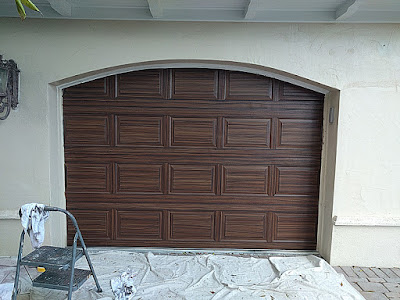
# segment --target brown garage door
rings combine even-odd
[[[253,74],[221,70],[199,69],[164,69],[139,71],[112,76],[68,88],[64,93],[64,129],[67,208],[76,216],[88,245],[179,247],[315,249],[316,241],[322,125],[323,95],[284,82]]]

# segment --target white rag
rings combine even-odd
[[[133,283],[135,275],[129,270],[125,272],[124,272],[119,276],[121,277],[116,277],[111,279],[111,285],[114,296],[116,300],[129,300],[133,299],[134,296],[137,291]]]
[[[22,206],[20,210],[20,214],[21,222],[25,232],[30,236],[32,247],[36,249],[40,247],[43,242],[44,238],[45,231],[44,224],[46,220],[47,220],[49,216],[49,212],[44,210],[45,205],[36,203],[30,203]]]

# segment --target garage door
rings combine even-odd
[[[255,74],[211,69],[162,69],[130,72],[92,81],[64,90],[64,129],[67,208],[76,216],[88,246],[108,246],[243,248],[315,249],[318,205],[322,125],[323,95],[283,82]],[[73,238],[69,229],[69,241]]]

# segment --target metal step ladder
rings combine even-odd
[[[59,290],[63,290],[68,291],[68,300],[72,298],[72,292],[76,291],[88,278],[92,274],[97,288],[97,292],[102,292],[92,264],[76,220],[74,216],[66,210],[55,207],[45,206],[44,211],[57,211],[66,214],[72,222],[76,231],[73,242],[72,248],[64,248],[48,246],[43,246],[35,250],[26,256],[22,258],[22,254],[24,242],[25,230],[21,232],[20,243],[17,261],[17,266],[13,292],[12,296],[12,300],[16,300],[18,292],[18,286],[20,270],[21,265],[25,265],[35,267],[44,267],[46,271],[32,281],[33,286]],[[85,255],[90,270],[84,270],[75,268],[75,262]],[[77,248],[78,238],[82,248]]]

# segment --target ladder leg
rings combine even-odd
[[[20,241],[19,250],[17,260],[16,273],[15,278],[13,291],[12,296],[12,300],[16,300],[17,295],[18,291],[18,287],[20,271],[20,265],[22,254],[24,242],[24,238],[25,232],[26,231],[22,230]]]
[[[68,296],[68,300],[71,300],[72,296],[74,281],[74,275],[75,265],[76,255],[77,241],[78,233],[75,233],[75,235],[73,243],[72,255],[71,268],[71,272],[69,288]]]
[[[95,273],[94,268],[91,261],[85,244],[81,235],[80,230],[79,232],[80,240],[84,253],[85,256],[88,264],[91,271],[97,288],[97,292],[102,292],[102,290],[98,281],[97,277]]]

